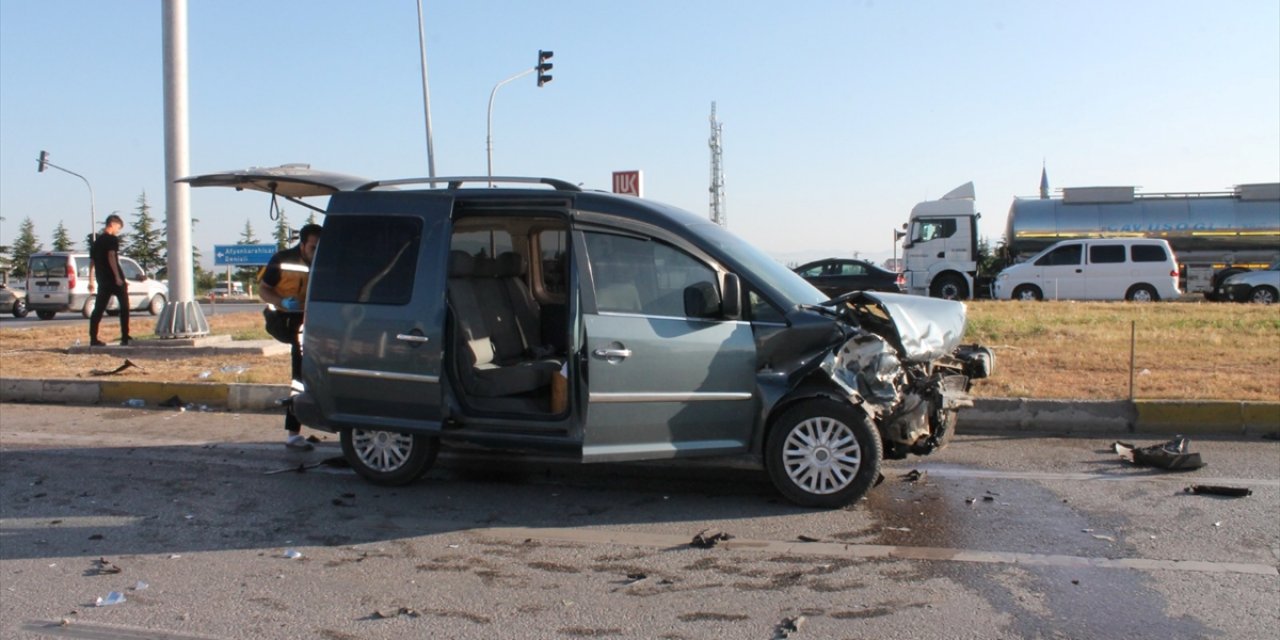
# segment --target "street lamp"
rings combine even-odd
[[[38,158],[38,172],[44,172],[47,166],[80,178],[85,183],[88,188],[90,196],[91,225],[90,232],[92,240],[96,242],[96,215],[94,203],[94,196],[92,187],[89,181],[82,175],[57,165],[49,161],[49,153],[42,149]]]
[[[492,115],[494,102],[498,89],[502,86],[517,79],[535,72],[538,72],[538,87],[541,87],[552,80],[552,76],[545,73],[552,68],[552,64],[547,62],[553,55],[552,51],[539,50],[537,64],[533,67],[522,71],[496,84],[493,88],[489,99],[487,117],[487,131],[486,144],[488,177],[493,178],[492,155],[493,146],[492,141]],[[493,186],[492,180],[488,186]]]

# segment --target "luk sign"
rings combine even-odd
[[[266,265],[277,250],[276,244],[256,244],[254,245],[215,245],[215,266],[238,265]]]
[[[613,172],[613,193],[632,195],[638,197],[642,197],[642,172],[638,170],[632,171],[619,171]]]

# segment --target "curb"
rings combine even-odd
[[[973,407],[959,411],[957,430],[964,433],[985,432],[1095,436],[1107,434],[1198,435],[1231,435],[1256,436],[1280,431],[1280,402],[1171,400],[1099,401],[1008,398],[977,398]],[[290,385],[223,383],[192,383],[110,380],[0,378],[0,402],[118,405],[132,399],[141,399],[151,408],[177,395],[183,402],[245,412],[274,411],[280,409],[277,400],[290,396]]]

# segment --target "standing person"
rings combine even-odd
[[[104,228],[93,243],[91,251],[91,270],[94,272],[89,282],[90,293],[94,293],[96,279],[96,290],[95,303],[90,317],[89,330],[90,346],[106,346],[105,342],[99,340],[99,326],[111,298],[117,298],[121,332],[120,345],[129,345],[131,339],[129,329],[129,308],[127,284],[119,262],[119,248],[120,244],[118,236],[124,225],[119,215],[111,214],[106,219]]]
[[[306,297],[310,267],[316,251],[322,229],[318,224],[307,224],[300,230],[299,243],[294,247],[277,252],[271,259],[262,274],[259,283],[260,298],[287,318],[291,340],[291,375],[293,382],[301,379],[302,355],[299,333],[303,324]],[[285,427],[287,434],[285,445],[291,450],[308,451],[314,447],[300,435],[301,423],[296,419],[291,403],[286,409]]]

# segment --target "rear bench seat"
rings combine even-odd
[[[516,253],[503,253],[498,260],[473,256],[461,251],[452,251],[450,257],[448,296],[458,329],[455,344],[462,386],[469,395],[481,397],[499,397],[523,394],[539,390],[549,385],[553,374],[561,368],[563,360],[545,357],[549,350],[536,343],[540,338],[537,304],[518,275],[523,273],[523,258]]]

